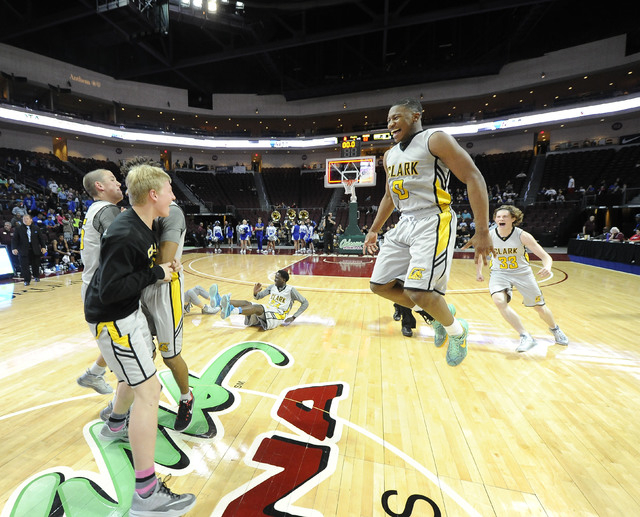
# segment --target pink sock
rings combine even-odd
[[[155,474],[155,470],[153,466],[145,470],[140,471],[136,470],[135,473],[135,490],[138,495],[143,498],[148,497],[154,491],[157,484],[157,478]]]

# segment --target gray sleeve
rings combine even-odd
[[[102,208],[99,211],[93,219],[93,225],[96,231],[101,235],[103,234],[106,229],[110,226],[113,221],[121,211],[119,207],[113,204],[111,205],[107,205]]]
[[[266,288],[257,293],[254,297],[256,299],[261,299],[269,295],[270,293],[271,287],[275,284],[271,284]]]
[[[309,304],[308,300],[303,296],[294,288],[292,287],[291,293],[293,301],[297,301],[302,305],[298,309],[293,315],[295,319],[308,309]]]
[[[183,211],[176,205],[171,205],[170,212],[168,217],[161,218],[158,220],[158,224],[160,232],[160,242],[169,242],[180,243],[183,235],[186,230],[186,223]]]

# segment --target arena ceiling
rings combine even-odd
[[[487,2],[460,0],[441,2],[417,0],[246,0],[241,10],[234,0],[218,1],[218,13],[208,13],[206,0],[200,10],[184,6],[186,0],[0,0],[0,42],[121,79],[184,88],[207,99],[209,93],[281,94],[292,100],[495,74],[507,63],[535,57],[556,50],[627,33],[629,53],[638,52],[639,30],[636,18],[621,4],[591,8],[579,1],[497,0]],[[166,10],[158,8],[164,1]]]

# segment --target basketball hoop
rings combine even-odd
[[[357,178],[347,179],[343,177],[342,182],[345,192],[345,194],[350,196],[350,202],[353,203],[357,201],[357,198],[355,192],[355,185],[358,181]]]
[[[356,182],[356,179],[346,179],[342,182],[346,194],[348,195],[352,195],[353,193],[353,186]]]

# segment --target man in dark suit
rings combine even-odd
[[[336,222],[332,215],[332,213],[328,213],[325,218],[322,225],[324,231],[323,235],[324,245],[324,253],[327,254],[331,253],[335,253],[334,244],[335,230],[336,226]]]
[[[32,224],[32,218],[28,213],[22,217],[23,224],[16,228],[12,240],[12,254],[20,256],[21,269],[24,280],[24,285],[29,285],[31,281],[32,272],[35,282],[39,282],[39,273],[41,258],[46,252],[46,240],[40,229],[36,225]]]

